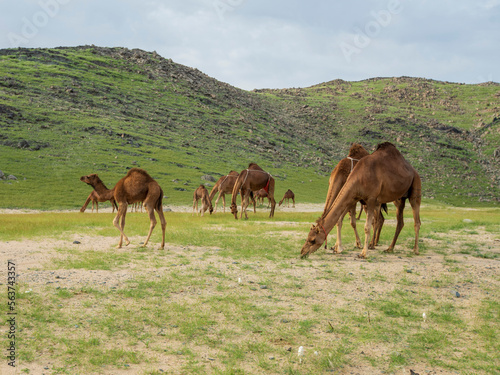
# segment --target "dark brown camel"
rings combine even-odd
[[[148,212],[150,220],[150,229],[146,240],[143,246],[146,246],[157,223],[154,212],[156,210],[160,219],[162,230],[162,238],[161,249],[164,249],[165,239],[166,222],[164,217],[162,204],[163,192],[159,185],[145,170],[138,168],[133,168],[128,171],[127,175],[118,181],[114,188],[114,198],[118,205],[117,214],[113,222],[114,226],[120,231],[120,240],[117,247],[121,248],[124,238],[127,246],[130,242],[124,233],[125,219],[128,205],[141,201]],[[92,183],[93,181],[89,180],[89,184],[96,188]],[[85,176],[81,178],[83,182]]]
[[[103,202],[110,201],[112,205],[112,212],[119,207],[117,205],[114,198],[114,189],[108,189],[104,184],[97,174],[93,174],[81,177],[80,180],[92,186],[94,186],[90,183],[91,179],[97,188],[94,187],[94,189],[89,195],[86,201],[80,210],[83,214],[91,200],[92,202],[92,213],[94,209],[94,203],[96,206],[96,212],[98,212],[98,203]]]
[[[279,205],[280,207],[285,199],[287,200],[287,207],[289,207],[289,200],[292,199],[293,203],[292,207],[295,208],[295,196],[293,192],[289,189],[285,193],[283,198],[279,203]]]
[[[201,216],[204,216],[204,212],[208,209],[211,215],[213,211],[212,203],[209,199],[209,195],[207,190],[205,186],[204,185],[200,185],[195,191],[193,195],[193,216],[196,211],[199,215],[201,212]],[[198,213],[198,201],[201,200],[201,208]],[[195,208],[196,205],[196,210]]]
[[[273,217],[276,203],[274,197],[275,179],[267,172],[266,172],[255,163],[250,163],[247,169],[241,172],[234,186],[232,194],[231,211],[237,220],[238,209],[237,211],[236,199],[239,192],[241,194],[242,204],[242,208],[241,217],[243,217],[243,213],[245,213],[245,218],[248,218],[246,211],[249,203],[249,198],[252,192],[263,188],[268,191],[269,197],[271,201],[271,208],[270,217]]]
[[[414,253],[419,255],[418,240],[420,226],[421,180],[417,172],[404,158],[392,143],[386,142],[379,145],[374,153],[361,159],[351,172],[348,178],[328,212],[317,221],[316,225],[312,226],[301,252],[301,258],[306,257],[318,249],[326,239],[327,235],[337,223],[345,211],[359,201],[363,201],[366,205],[367,218],[365,225],[365,241],[363,249],[359,257],[366,259],[370,237],[370,230],[373,223],[373,218],[379,216],[382,203],[394,202],[397,209],[397,224],[395,236],[386,252],[392,252],[403,225],[403,212],[406,199],[410,202],[413,212],[415,235]]]
[[[210,192],[209,199],[211,203],[214,197],[217,192],[219,193],[215,202],[214,211],[216,213],[218,202],[222,196],[223,202],[223,212],[225,212],[225,194],[231,194],[235,183],[239,174],[235,171],[231,171],[228,175],[221,177],[216,183]]]

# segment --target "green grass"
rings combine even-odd
[[[72,209],[81,207],[91,189],[79,181],[80,176],[96,172],[110,188],[126,173],[127,169],[136,166],[146,169],[162,186],[170,205],[189,204],[193,192],[207,173],[217,178],[233,170],[242,171],[251,162],[256,162],[276,178],[276,196],[280,199],[288,188],[294,191],[299,202],[322,203],[327,192],[328,176],[340,159],[345,157],[352,142],[360,142],[370,150],[382,141],[392,141],[422,176],[424,197],[459,206],[490,206],[498,204],[498,165],[493,156],[500,142],[496,107],[498,86],[453,84],[412,78],[378,79],[356,82],[329,82],[306,88],[249,92],[225,85],[193,69],[176,64],[152,53],[121,48],[77,47],[53,49],[20,49],[0,50],[0,156],[2,172],[17,176],[17,181],[0,181],[3,208]],[[22,148],[22,141],[28,142],[30,147]]]

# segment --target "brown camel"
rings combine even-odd
[[[268,200],[268,208],[270,205],[270,200],[268,192],[263,188],[255,192],[254,191],[254,196],[255,200],[261,204],[265,203],[264,202],[264,198],[267,198]],[[255,204],[254,205],[255,207]]]
[[[209,199],[211,203],[214,197],[217,192],[219,193],[215,202],[214,212],[216,212],[218,202],[222,196],[223,202],[223,211],[225,214],[225,194],[231,194],[235,183],[239,174],[235,171],[230,171],[228,175],[222,176],[216,183],[210,192]]]
[[[293,192],[289,189],[285,193],[283,198],[279,203],[279,205],[280,207],[285,199],[287,200],[287,207],[289,207],[289,200],[292,199],[293,203],[292,207],[295,208],[295,196]]]
[[[201,216],[204,216],[204,212],[208,209],[211,215],[213,211],[212,203],[209,199],[209,195],[207,190],[205,186],[204,185],[200,185],[195,191],[193,195],[193,216],[195,212],[198,214],[201,213]],[[198,201],[201,200],[201,208],[198,213]],[[195,210],[195,205],[196,207],[196,211]]]
[[[120,240],[117,247],[121,248],[124,238],[127,246],[130,242],[124,233],[125,219],[128,205],[141,201],[148,212],[150,220],[150,229],[146,240],[143,246],[146,246],[157,223],[154,212],[156,210],[160,219],[162,230],[162,238],[161,249],[164,249],[166,223],[163,212],[162,202],[163,192],[159,185],[145,170],[138,168],[133,168],[128,171],[127,175],[118,181],[114,188],[114,198],[118,205],[117,215],[113,222],[114,226],[120,231]],[[93,186],[97,190],[93,179],[89,179],[87,183]],[[86,177],[93,175],[81,177],[82,181]]]
[[[392,252],[403,225],[403,212],[406,199],[410,202],[413,212],[415,235],[414,253],[419,255],[418,240],[420,225],[421,180],[417,172],[404,158],[392,143],[386,142],[379,145],[374,153],[361,159],[352,171],[331,207],[325,215],[319,218],[316,224],[312,226],[301,252],[301,258],[306,257],[319,248],[335,225],[347,209],[359,201],[363,201],[366,205],[367,218],[365,225],[365,240],[363,249],[359,257],[366,259],[370,237],[370,231],[374,217],[378,217],[382,204],[393,201],[397,209],[397,224],[395,236],[386,252]]]
[[[252,192],[263,188],[268,192],[271,203],[271,208],[270,217],[273,217],[276,203],[274,197],[275,179],[267,172],[266,172],[255,163],[250,163],[247,169],[241,172],[234,186],[232,194],[231,211],[237,220],[237,214],[238,212],[236,202],[236,198],[239,192],[241,194],[242,204],[241,218],[245,213],[245,218],[248,218],[246,210],[249,204],[249,199]]]
[[[94,203],[96,206],[96,214],[98,211],[98,203],[103,202],[110,201],[112,205],[112,212],[119,207],[117,205],[114,198],[114,189],[108,189],[100,179],[97,174],[93,174],[81,177],[80,180],[92,186],[89,181],[92,180],[98,188],[93,190],[89,195],[86,201],[80,210],[83,214],[91,200],[92,202],[92,213],[94,209]]]
[[[349,175],[359,160],[369,155],[368,151],[360,144],[353,143],[346,158],[342,159],[337,165],[332,172],[329,181],[329,186],[322,218],[326,216],[332,206],[334,201],[347,180]],[[335,253],[339,253],[343,251],[341,236],[341,232],[343,220],[346,214],[350,213],[350,222],[355,234],[357,247],[361,248],[361,241],[356,228],[356,219],[355,215],[356,207],[356,202],[350,207],[348,207],[339,220],[337,224],[337,235],[336,242],[332,249]],[[327,242],[325,238],[325,249],[327,246]]]

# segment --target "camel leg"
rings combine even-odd
[[[395,203],[396,209],[397,225],[394,237],[388,249],[385,250],[385,252],[393,252],[398,237],[401,231],[404,226],[404,222],[403,215],[405,206],[405,202],[406,198],[401,198],[393,202]]]
[[[151,236],[153,230],[156,225],[157,221],[154,214],[154,209],[150,204],[146,204],[146,209],[149,215],[150,221],[150,227],[148,235],[143,245],[144,248],[148,243]]]
[[[410,203],[412,208],[414,221],[415,239],[414,249],[413,250],[415,255],[419,255],[419,247],[418,243],[419,237],[419,231],[421,224],[419,212],[420,212],[420,208],[421,200],[420,196],[414,198],[410,196]]]
[[[86,209],[91,200],[91,196],[90,194],[84,204],[80,210],[80,212],[82,212],[83,213]]]
[[[380,210],[377,222],[377,226],[374,230],[373,245],[374,247],[378,245],[382,228],[385,221],[385,219],[381,211]]]
[[[366,260],[369,245],[370,237],[370,232],[373,221],[374,214],[375,208],[373,207],[368,207],[367,205],[366,210],[367,216],[364,229],[365,233],[365,239],[364,246],[361,253],[357,256],[360,258],[365,258]]]
[[[156,210],[158,214],[160,220],[162,231],[162,241],[160,249],[164,249],[165,243],[166,224],[166,220],[164,216],[163,209],[163,207],[162,206],[159,210],[158,207]]]
[[[221,196],[221,191],[219,191],[217,198],[215,202],[214,209],[214,213],[216,213],[217,209],[217,205]],[[225,204],[223,205],[225,206]],[[225,209],[225,207],[223,208]]]
[[[384,220],[382,215],[381,212],[381,207],[380,207],[374,211],[373,228],[373,235],[369,244],[369,249],[375,249],[375,245],[377,240],[377,233],[379,229],[382,225]]]
[[[250,194],[250,190],[245,191],[247,192],[241,192],[242,202],[242,212],[240,218],[243,218],[243,212],[245,215],[245,219],[248,219],[248,216],[246,211],[248,206],[249,206]],[[254,208],[255,210],[255,205]],[[255,203],[255,200],[254,201]]]
[[[126,245],[127,245],[131,244],[127,237],[124,233],[123,229],[125,225],[125,219],[127,208],[127,203],[125,202],[120,204],[118,210],[117,209],[117,214],[113,222],[114,226],[119,230],[121,234],[119,243],[117,247],[117,248],[121,248],[122,246],[123,239],[125,239]],[[121,219],[121,227],[120,224],[120,217]]]
[[[348,211],[347,209],[341,216],[338,221],[337,224],[337,237],[336,242],[334,246],[332,249],[334,253],[341,253],[343,250],[341,239],[341,232],[343,221],[344,218]]]
[[[362,247],[361,242],[359,235],[357,231],[356,221],[356,204],[349,209],[350,221],[351,226],[353,229],[355,235],[356,241],[355,247],[361,248]]]

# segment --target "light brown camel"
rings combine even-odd
[[[238,209],[237,211],[236,199],[239,192],[241,194],[242,204],[242,208],[241,217],[243,217],[243,213],[245,213],[245,218],[248,218],[246,210],[249,204],[249,198],[252,192],[263,188],[268,192],[271,203],[271,211],[269,217],[273,217],[276,203],[274,198],[275,180],[268,172],[266,172],[255,163],[250,163],[247,169],[241,172],[234,186],[232,194],[231,211],[237,220]]]
[[[133,168],[128,171],[127,175],[118,181],[114,188],[114,198],[118,205],[117,214],[113,222],[114,226],[120,231],[120,240],[117,247],[121,248],[124,238],[127,246],[130,242],[128,238],[124,233],[125,219],[128,205],[141,201],[148,212],[150,220],[150,229],[146,240],[143,246],[146,246],[157,223],[154,212],[156,210],[160,219],[162,230],[162,238],[161,249],[164,249],[165,239],[166,222],[164,217],[162,204],[163,192],[159,185],[145,170],[138,168]],[[93,180],[90,179],[88,183],[96,188],[93,184]]]
[[[295,196],[293,192],[289,189],[285,193],[283,198],[279,203],[279,205],[280,207],[285,199],[287,200],[287,207],[289,207],[289,200],[292,199],[293,203],[292,207],[295,208]]]
[[[93,190],[89,195],[87,199],[84,204],[80,210],[83,214],[91,200],[92,202],[92,213],[94,209],[94,203],[96,206],[96,213],[98,213],[98,203],[103,202],[110,201],[112,206],[112,212],[114,212],[115,208],[118,208],[117,204],[114,198],[114,189],[108,189],[100,179],[97,174],[93,174],[81,177],[80,180],[92,186],[88,181],[93,180],[98,188]]]
[[[235,183],[239,174],[235,171],[230,171],[228,175],[222,176],[216,183],[210,192],[209,199],[211,203],[216,193],[218,192],[217,198],[215,202],[214,212],[216,212],[218,202],[222,196],[223,202],[223,211],[225,214],[225,194],[231,194]]]
[[[301,250],[301,258],[306,257],[318,249],[346,210],[357,202],[362,200],[366,205],[367,218],[365,225],[365,240],[363,249],[359,257],[366,259],[370,237],[370,230],[373,223],[373,218],[378,216],[382,203],[394,202],[397,209],[397,224],[395,236],[386,252],[392,252],[403,225],[403,212],[406,199],[410,202],[413,212],[415,236],[414,253],[419,255],[418,240],[420,225],[421,180],[417,172],[404,158],[392,143],[386,142],[379,145],[374,153],[361,159],[350,174],[348,178],[331,207],[326,214],[318,219],[316,225],[313,225]]]
[[[369,155],[369,153],[361,144],[353,143],[350,148],[348,156],[340,161],[331,173],[329,181],[329,185],[323,213],[321,217],[325,217],[331,208],[335,199],[347,180],[349,175],[359,160]],[[348,207],[345,212],[343,212],[337,224],[337,233],[336,242],[332,249],[335,253],[339,253],[343,251],[341,236],[341,231],[344,217],[348,212],[350,215],[350,223],[354,231],[356,239],[356,246],[361,248],[361,241],[356,228],[356,219],[355,214],[357,201],[352,206]],[[327,246],[327,241],[325,238],[325,249]]]
[[[209,199],[209,195],[207,190],[205,186],[204,185],[200,185],[195,191],[193,195],[193,212],[192,216],[196,212],[202,216],[204,216],[204,212],[208,209],[211,215],[213,211],[212,203]],[[201,208],[198,213],[198,201],[201,200]],[[195,208],[196,205],[196,210]]]

